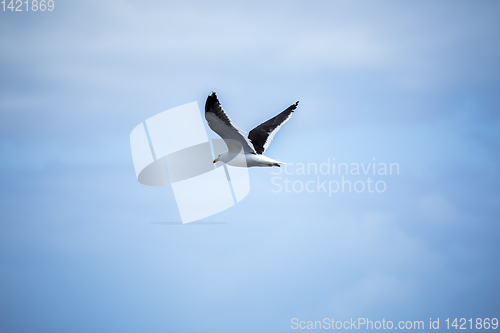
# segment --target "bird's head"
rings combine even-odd
[[[219,153],[218,157],[213,160],[213,163],[215,163],[219,161],[220,159],[220,155]]]

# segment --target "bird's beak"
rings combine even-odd
[[[219,158],[214,159],[213,163],[215,163],[219,160],[218,159]]]

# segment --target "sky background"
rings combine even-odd
[[[278,2],[62,1],[55,0],[55,12],[18,13],[0,11],[0,332],[291,332],[290,320],[350,319],[364,316],[372,320],[425,320],[450,317],[498,317],[500,309],[500,242],[500,93],[500,3],[493,1],[282,1]],[[129,142],[130,131],[142,121],[169,108],[197,100],[201,107],[212,89],[235,123],[247,131],[300,99],[299,107],[267,151],[269,157],[291,163],[320,163],[329,159],[351,163],[383,162],[400,164],[399,175],[373,177],[388,184],[385,193],[274,193],[271,181],[276,171],[266,168],[250,169],[251,191],[247,198],[232,208],[193,225],[181,225],[172,189],[142,186],[135,177]],[[310,178],[293,175],[289,179],[299,182]]]

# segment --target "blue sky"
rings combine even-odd
[[[494,1],[262,2],[205,2],[57,1],[54,13],[0,13],[0,206],[0,331],[16,332],[290,332],[290,319],[313,320],[367,317],[374,320],[425,320],[440,317],[494,317],[500,312],[499,265],[499,155],[500,5]],[[273,193],[273,169],[250,169],[251,191],[247,198],[234,207],[194,225],[171,225],[180,220],[171,188],[143,187],[135,178],[129,143],[130,132],[137,124],[166,109],[196,100],[201,106],[211,90],[215,91],[234,122],[246,131],[300,99],[300,106],[269,148],[268,156],[290,163],[321,163],[329,158],[348,163],[399,163],[400,175],[377,177],[388,185],[384,193]],[[309,180],[306,176],[291,175],[291,181]]]

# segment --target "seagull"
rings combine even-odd
[[[247,138],[242,131],[235,126],[225,112],[220,103],[215,92],[211,92],[207,98],[205,106],[205,117],[210,128],[224,140],[229,150],[220,154],[212,163],[220,161],[232,166],[241,167],[271,167],[275,166],[279,167],[284,163],[275,160],[263,155],[266,149],[268,148],[276,133],[286,121],[288,121],[300,101],[297,101],[279,114],[257,126],[249,132]]]

